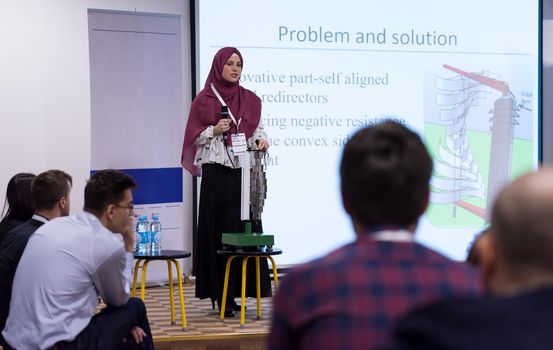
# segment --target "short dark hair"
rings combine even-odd
[[[36,176],[32,182],[31,188],[33,203],[36,211],[45,210],[53,208],[62,197],[68,197],[70,189],[72,185],[72,177],[63,171],[59,170],[48,170]]]
[[[137,186],[133,179],[128,175],[118,170],[108,169],[95,172],[88,181],[85,187],[84,202],[84,210],[100,215],[110,204],[118,205],[124,196],[124,192],[128,189],[135,189]]]
[[[31,173],[18,173],[9,180],[6,191],[6,198],[4,208],[9,207],[4,217],[7,220],[14,219],[23,220],[27,220],[31,218],[34,212],[34,209],[31,192],[31,185],[32,181],[35,177],[35,175]]]
[[[361,224],[367,227],[385,225],[407,226],[416,223],[428,198],[429,192],[429,181],[432,174],[432,161],[420,137],[399,123],[391,121],[386,121],[360,130],[349,140],[344,149],[340,170],[342,194],[349,214]]]

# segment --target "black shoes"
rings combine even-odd
[[[235,317],[235,313],[234,313],[233,309],[226,309],[224,313],[224,317],[227,318],[227,317],[230,318]]]
[[[241,306],[237,304],[233,299],[229,304],[230,308],[234,311],[241,311]],[[245,307],[245,311],[247,308],[248,307]]]
[[[235,316],[234,311],[241,311],[241,307],[233,300],[232,300],[228,302],[226,308],[224,315],[224,317],[233,317]],[[215,299],[211,299],[212,304],[212,308],[215,309]],[[245,307],[245,311],[247,308],[248,307]],[[220,311],[220,307],[219,305],[219,309]]]
[[[236,309],[236,304],[233,299],[230,303],[227,303],[224,314],[224,317],[231,317],[229,318],[235,317],[234,311],[237,310],[240,310],[240,308],[238,305],[238,309]],[[212,304],[212,308],[215,309],[215,299],[211,299]],[[220,305],[218,301],[217,300],[218,310],[220,310]]]

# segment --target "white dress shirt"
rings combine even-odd
[[[128,301],[133,259],[133,254],[125,251],[122,235],[111,232],[91,213],[82,213],[76,215],[54,219],[40,227],[30,238],[17,268],[13,284],[10,311],[3,334],[6,341],[13,347],[19,349],[43,349],[51,347],[60,341],[71,341],[88,325],[98,304],[98,296],[101,296],[107,305],[118,306],[124,305]]]

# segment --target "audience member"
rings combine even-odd
[[[17,266],[27,243],[31,235],[41,226],[48,221],[60,216],[65,216],[69,215],[70,203],[69,198],[72,182],[72,177],[60,170],[49,170],[38,175],[32,182],[32,200],[35,210],[35,214],[26,222],[18,226],[7,233],[0,245],[0,331],[4,328],[6,320],[8,316],[13,280]],[[0,334],[0,343],[4,348],[8,347]]]
[[[505,188],[496,201],[492,214],[491,229],[480,240],[480,262],[486,286],[492,295],[480,298],[468,298],[448,301],[425,307],[412,313],[400,322],[394,334],[395,341],[390,349],[514,349],[551,349],[553,342],[551,327],[553,323],[553,168],[545,168],[536,172],[524,175]]]
[[[274,300],[273,322],[269,342],[269,349],[368,349],[376,347],[386,341],[396,320],[409,309],[441,298],[479,293],[479,284],[475,272],[462,263],[455,262],[413,241],[418,220],[425,210],[429,199],[429,181],[432,171],[432,161],[420,138],[399,123],[387,122],[362,129],[349,140],[345,147],[340,169],[343,204],[351,218],[356,237],[355,241],[340,248],[321,258],[293,269],[285,276]]]
[[[35,175],[28,173],[18,173],[12,177],[8,183],[6,191],[6,197],[4,205],[3,212],[8,209],[0,223],[0,243],[3,239],[4,235],[12,229],[30,219],[34,211],[32,204],[31,191],[31,183]]]
[[[40,227],[30,238],[15,273],[9,314],[3,334],[6,341],[13,347],[19,349],[45,349],[55,346],[59,349],[114,349],[123,346],[127,348],[153,349],[153,343],[144,304],[139,298],[129,298],[130,283],[133,257],[133,200],[131,190],[136,186],[132,178],[117,170],[103,170],[94,174],[86,184],[84,213],[53,220]],[[99,295],[107,306],[94,316]]]

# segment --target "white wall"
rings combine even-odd
[[[83,204],[83,192],[90,168],[90,124],[91,116],[90,95],[88,25],[87,9],[99,9],[182,15],[183,98],[184,104],[183,118],[187,117],[191,94],[190,73],[189,0],[4,0],[0,5],[0,198],[2,206],[7,182],[12,175],[18,172],[30,172],[39,173],[45,170],[56,168],[64,170],[73,176],[74,184],[72,195],[72,213],[81,212]],[[184,227],[191,231],[183,233],[182,246],[173,248],[192,250],[191,211],[189,202],[185,207]],[[185,173],[184,182],[185,202],[191,192],[191,178]],[[119,152],[126,152],[122,144]],[[173,152],[181,153],[179,148]]]

